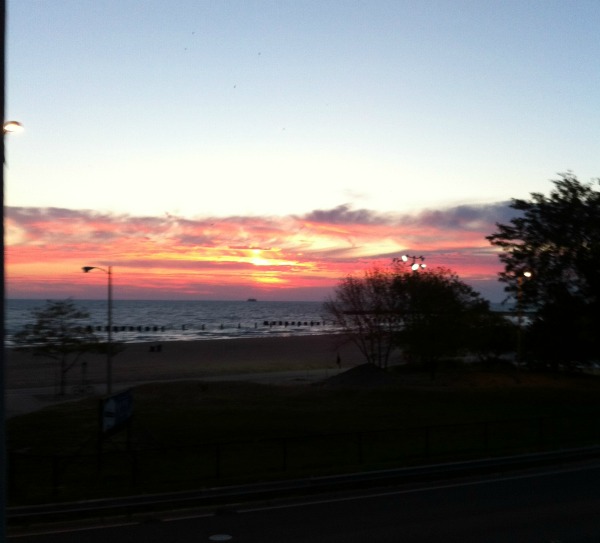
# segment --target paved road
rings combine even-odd
[[[217,541],[256,543],[322,543],[427,543],[431,542],[484,543],[600,543],[600,463],[593,465],[572,467],[561,470],[549,470],[494,479],[460,482],[408,489],[391,489],[375,493],[319,498],[301,503],[273,504],[260,507],[241,507],[234,511],[183,518],[168,518],[127,525],[9,538],[16,543],[85,543],[107,542],[182,543]]]

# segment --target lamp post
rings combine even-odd
[[[522,321],[523,317],[522,300],[522,284],[524,279],[529,279],[533,275],[531,271],[526,270],[517,275],[517,348],[517,371],[520,367],[522,359]]]
[[[2,135],[0,139],[0,206],[2,210],[2,220],[0,224],[0,243],[1,247],[0,282],[1,297],[0,308],[0,478],[1,482],[0,487],[0,540],[4,541],[6,537],[6,516],[8,497],[7,491],[8,457],[6,438],[6,421],[5,372],[6,355],[5,348],[5,266],[4,217],[4,165],[5,161],[4,142],[4,135],[18,127],[22,130],[22,125],[15,121],[4,122],[5,108],[5,74],[6,70],[5,53],[6,23],[6,0],[0,0],[0,60],[2,64],[0,71],[0,115],[2,122]]]
[[[8,471],[7,466],[8,456],[6,442],[5,365],[6,360],[5,343],[5,254],[4,231],[4,165],[5,161],[4,142],[4,135],[9,132],[13,132],[17,128],[22,129],[22,125],[15,121],[4,122],[5,108],[5,80],[6,71],[5,50],[6,28],[6,0],[0,0],[0,60],[1,64],[0,73],[0,115],[2,122],[2,135],[0,139],[0,206],[2,210],[2,220],[0,224],[0,243],[1,247],[0,282],[1,297],[0,308],[0,479],[2,483],[0,487],[0,540],[4,541],[6,536],[7,485],[6,484]]]
[[[84,266],[82,269],[84,273],[88,273],[93,270],[99,270],[107,274],[108,278],[107,305],[108,303],[107,318],[107,348],[106,371],[107,372],[106,383],[107,396],[110,396],[112,391],[112,266],[108,266],[108,268],[104,268],[92,266]]]
[[[0,39],[0,55],[2,59],[2,68],[0,72],[0,113],[2,117],[2,136],[0,140],[0,151],[2,162],[0,166],[0,206],[2,210],[2,220],[0,224],[0,243],[1,247],[0,282],[1,297],[0,308],[0,478],[3,482],[7,480],[8,468],[8,455],[6,439],[6,392],[5,373],[6,353],[4,345],[5,341],[5,259],[4,254],[5,250],[4,235],[4,165],[5,161],[4,144],[4,135],[10,133],[23,131],[23,126],[18,121],[4,121],[5,108],[4,91],[5,74],[4,61],[5,6],[5,0],[0,0],[0,28],[2,35]],[[4,541],[6,534],[6,515],[8,498],[7,493],[7,485],[3,484],[0,490],[0,540]]]

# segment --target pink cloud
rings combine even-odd
[[[242,291],[248,296],[258,292],[281,299],[292,295],[329,292],[347,274],[362,273],[369,265],[387,263],[404,252],[426,256],[428,263],[452,268],[465,280],[495,282],[500,266],[497,256],[484,237],[495,230],[495,222],[508,222],[510,209],[504,203],[483,206],[462,206],[436,211],[427,210],[411,215],[382,214],[366,209],[356,210],[346,205],[329,210],[315,210],[302,216],[268,217],[208,217],[192,219],[168,215],[160,217],[140,217],[55,208],[6,208],[6,229],[7,290],[9,296],[46,297],[69,295],[76,297],[102,296],[102,278],[93,279],[80,273],[82,265],[115,266],[122,296],[154,298],[182,297],[229,298]]]

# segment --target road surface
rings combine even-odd
[[[401,488],[305,499],[301,501],[242,506],[219,512],[163,514],[160,519],[150,518],[134,523],[117,526],[100,526],[34,535],[10,536],[9,541],[16,543],[88,543],[105,542],[184,543],[218,541],[253,543],[372,543],[427,543],[431,542],[488,543],[600,543],[600,461],[598,463],[510,475],[433,484],[414,488]]]

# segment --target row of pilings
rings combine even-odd
[[[124,326],[118,326],[114,325],[110,328],[113,333],[126,332],[163,332],[177,328],[169,328],[165,326],[150,325]],[[276,327],[314,327],[326,324],[320,321],[271,321],[265,320],[262,325],[269,328]],[[109,326],[86,326],[86,331],[91,332],[109,332]],[[242,328],[241,323],[233,325],[224,325],[226,324],[215,325],[215,327],[220,329],[231,328]],[[176,329],[187,330],[194,330],[194,326],[184,325]],[[203,324],[198,327],[199,330],[206,330],[208,325]],[[258,328],[258,323],[254,323],[254,329]]]

